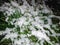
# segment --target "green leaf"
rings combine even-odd
[[[10,45],[8,44],[12,45],[12,42],[10,38],[8,39],[3,39],[0,43],[0,45]]]
[[[8,24],[5,20],[6,18],[3,12],[0,11],[0,31],[4,31],[6,28]]]
[[[31,34],[31,30],[28,28],[26,28],[23,33],[24,34]]]
[[[50,40],[56,42],[54,43],[58,43],[59,42],[57,37],[55,36],[49,36]]]
[[[54,17],[51,18],[53,24],[58,24],[60,21],[58,18]]]
[[[43,45],[52,45],[50,44],[46,41],[44,41]]]
[[[38,40],[38,38],[33,35],[32,35],[28,38],[33,42],[37,42]]]

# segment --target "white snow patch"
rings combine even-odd
[[[44,40],[49,41],[50,40],[48,36],[44,33],[40,31],[38,31],[32,30],[32,35],[35,35],[39,40],[43,40],[44,38]]]

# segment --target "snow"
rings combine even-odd
[[[34,35],[38,38],[40,39],[38,40],[42,40],[45,39],[46,41],[50,40],[48,36],[44,33],[39,30],[40,31],[34,31],[33,29],[32,34],[33,35]]]
[[[19,18],[15,24],[15,25],[19,25],[21,27],[24,23],[26,19],[25,17],[20,17],[22,18]]]
[[[17,44],[17,45],[39,45],[39,43],[34,44],[33,42],[30,41],[28,38],[30,36],[32,35],[36,36],[41,41],[41,45],[43,45],[44,40],[47,41],[48,43],[52,44],[49,37],[46,35],[47,32],[49,34],[49,31],[44,30],[43,27],[49,28],[51,32],[53,33],[54,37],[56,33],[55,33],[55,31],[51,29],[49,25],[52,24],[51,19],[50,18],[55,16],[50,16],[47,18],[47,17],[45,17],[48,20],[48,24],[45,25],[43,20],[41,20],[42,17],[38,16],[39,11],[41,11],[41,10],[36,10],[36,11],[34,11],[34,7],[33,6],[29,6],[29,4],[26,2],[26,0],[23,0],[24,1],[24,4],[22,6],[19,6],[16,2],[11,2],[12,6],[9,9],[8,7],[5,7],[6,10],[9,10],[5,12],[8,14],[9,17],[15,10],[13,9],[13,7],[16,7],[16,9],[18,9],[20,11],[21,10],[21,13],[23,14],[23,16],[17,19],[16,19],[16,22],[14,24],[16,28],[18,25],[21,29],[20,30],[22,32],[24,31],[25,27],[22,26],[26,26],[29,25],[29,27],[28,27],[31,30],[31,34],[27,34],[27,35],[21,34],[19,35],[21,37],[19,40],[16,39],[14,40],[14,38],[17,38],[18,34],[15,32],[14,33],[10,33],[10,31],[15,29],[6,28],[6,30],[5,33],[7,33],[7,34],[5,38],[11,38],[12,40],[14,40],[14,44],[13,45],[16,45]],[[45,6],[44,9],[42,10],[43,13],[50,13],[50,11]],[[8,17],[6,18],[6,22],[8,20]],[[14,18],[13,21],[11,21],[13,23],[15,20]],[[37,29],[35,29],[35,26],[37,27]],[[34,16],[33,18],[32,16]],[[26,21],[28,19],[28,21]],[[21,27],[23,27],[22,29]],[[58,34],[59,36],[60,34]],[[33,2],[35,2],[33,1]],[[39,29],[37,30],[37,29]],[[28,35],[28,37],[27,36]],[[35,5],[35,4],[34,4]],[[3,9],[3,8],[2,8]]]

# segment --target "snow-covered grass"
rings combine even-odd
[[[8,34],[4,37],[8,39],[10,38],[12,41],[12,45],[59,45],[59,41],[60,42],[58,38],[59,35],[60,37],[60,33],[56,33],[55,30],[60,30],[60,28],[58,25],[60,25],[60,24],[59,20],[57,23],[53,24],[52,22],[52,18],[55,17],[59,19],[60,21],[60,18],[58,16],[54,16],[51,11],[47,9],[48,8],[43,5],[43,9],[39,10],[37,7],[35,12],[34,8],[36,7],[30,6],[29,5],[25,0],[24,3],[22,6],[20,6],[15,2],[10,2],[12,3],[8,5],[10,5],[10,7],[6,6],[1,6],[4,8],[1,8],[5,10],[6,8],[7,12],[6,10],[4,14],[6,15],[6,22],[10,23],[15,26],[13,28],[9,28],[7,27],[5,31],[2,33],[6,33]],[[59,28],[55,27],[58,26]],[[6,3],[5,5],[7,5]],[[56,21],[55,19],[54,21]]]

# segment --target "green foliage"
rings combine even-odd
[[[9,28],[13,28],[15,26],[13,25],[12,25],[4,20],[6,20],[5,14],[4,16],[4,12],[0,12],[0,31],[4,31],[7,27]]]
[[[1,10],[0,13],[0,19],[5,20],[6,17],[5,17],[3,12]]]
[[[44,19],[44,24],[48,24],[48,20],[46,19]]]
[[[50,25],[51,29],[53,29],[56,33],[60,33],[60,24],[56,24],[58,25]]]
[[[51,35],[53,33],[50,31],[51,30],[45,27],[42,28],[45,29],[47,32],[48,30]]]
[[[17,9],[13,14],[10,15],[8,21],[12,21],[12,19],[16,19],[21,17],[22,16],[21,11],[20,13]]]
[[[32,35],[28,38],[33,42],[37,42],[38,40],[38,38],[33,35]]]
[[[35,26],[33,27],[37,30],[40,30]]]
[[[50,40],[53,42],[54,40],[54,43],[59,43],[59,41],[57,37],[55,36],[49,36]]]
[[[0,37],[0,41],[7,35],[5,34],[1,34]]]
[[[0,45],[12,45],[12,42],[10,38],[8,39],[3,39],[1,42],[0,40]]]
[[[6,18],[3,13],[3,12],[0,11],[0,32],[1,30],[5,30],[5,29],[7,25],[6,21],[5,23],[5,18]],[[5,25],[5,26],[4,27],[4,25]]]
[[[47,13],[42,13],[44,17],[45,16],[49,16],[49,14]]]
[[[52,23],[54,24],[58,24],[60,21],[58,18],[54,17],[50,18],[52,19]]]
[[[5,22],[0,22],[0,31],[5,30],[7,26],[7,23]]]
[[[18,32],[16,33],[21,34],[20,29],[20,27],[18,25],[15,30],[15,32]]]
[[[23,33],[26,34],[31,34],[31,32],[29,28],[26,28]]]
[[[58,38],[60,44],[60,36],[56,37]]]
[[[10,28],[14,28],[16,26],[14,25],[13,25],[10,23],[9,22],[7,27]]]
[[[45,45],[52,45],[50,44],[46,41],[42,44]]]
[[[17,36],[18,41],[21,37],[19,36]]]
[[[38,16],[49,16],[49,13],[47,13],[39,12]]]

